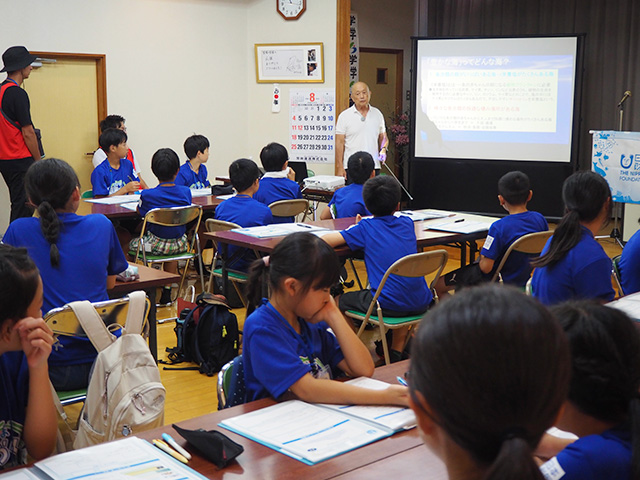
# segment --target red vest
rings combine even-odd
[[[14,83],[8,82],[0,88],[0,159],[7,160],[27,158],[32,156],[24,140],[21,129],[18,123],[8,118],[4,111],[1,110],[2,100],[6,89],[12,87],[18,87]]]

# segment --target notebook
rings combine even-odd
[[[407,408],[392,406],[359,406],[312,404],[297,400],[291,400],[262,409],[227,419],[221,422],[219,426],[255,441],[309,465],[315,464],[392,435],[398,431],[415,426],[415,417],[412,411]],[[386,388],[389,384],[368,378],[358,378],[349,382],[366,388],[379,389]]]

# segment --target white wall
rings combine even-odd
[[[406,110],[410,105],[406,100],[406,91],[410,89],[411,79],[410,75],[411,61],[411,37],[414,33],[415,25],[415,9],[414,0],[351,0],[351,11],[358,14],[359,43],[360,47],[398,49],[404,50],[403,57],[403,105]]]
[[[255,83],[254,44],[280,42],[324,42],[325,87],[335,87],[336,0],[308,1],[306,13],[297,21],[284,21],[276,11],[274,0],[54,0],[20,0],[3,5],[3,27],[0,31],[0,51],[17,44],[40,51],[106,54],[108,112],[125,116],[131,145],[142,164],[144,179],[153,179],[149,163],[154,150],[163,147],[171,147],[184,157],[182,146],[185,138],[195,132],[207,136],[212,143],[211,156],[208,165],[211,180],[217,174],[226,174],[228,166],[235,158],[252,156],[256,161],[263,145],[271,141],[288,144],[288,86],[283,85],[283,107],[280,114],[272,114],[270,110],[271,86]],[[9,198],[4,182],[0,182],[0,232],[4,231],[8,222]],[[317,169],[319,174],[333,172],[333,165]]]
[[[255,80],[254,43],[265,43],[323,42],[325,84],[306,84],[312,87],[327,88],[335,88],[336,28],[336,16],[337,12],[335,0],[310,0],[306,2],[307,10],[298,21],[286,21],[275,12],[275,1],[257,1],[249,11],[247,46],[247,56],[253,61],[249,68],[250,86],[248,93],[249,109],[248,126],[251,133],[247,143],[253,154],[254,160],[259,161],[259,152],[264,145],[274,140],[288,147],[289,131],[289,117],[288,112],[289,92],[291,88],[303,88],[305,84],[281,84],[282,98],[281,113],[271,113],[272,84],[256,84]],[[334,174],[334,165],[314,165],[309,165],[317,174]]]

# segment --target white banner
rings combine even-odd
[[[592,163],[592,169],[606,179],[611,189],[613,201],[627,203],[640,203],[640,132],[600,131],[592,131],[593,136]]]
[[[351,12],[350,17],[350,39],[349,56],[350,68],[349,72],[350,80],[350,87],[359,80],[359,43],[358,28],[357,15],[355,12]]]

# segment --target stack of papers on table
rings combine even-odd
[[[427,224],[427,229],[464,234],[488,230],[491,225],[489,222],[469,221],[462,219],[462,220],[440,223],[435,225]]]
[[[412,411],[407,408],[392,406],[358,406],[310,404],[297,400],[292,400],[222,421],[219,425],[307,464],[312,465],[394,434],[395,432],[415,426],[415,417]],[[388,384],[367,378],[359,378],[349,382],[366,388],[377,389],[387,388]]]
[[[309,224],[299,223],[286,223],[282,224],[273,224],[269,225],[243,228],[233,229],[231,231],[259,238],[266,238],[284,236],[297,232],[312,232],[324,230],[329,230],[325,228]]]
[[[130,195],[120,195],[98,198],[90,198],[84,199],[86,202],[93,203],[109,205],[116,205],[120,204],[138,202],[140,197],[138,192]]]
[[[115,478],[143,478],[147,480],[169,480],[176,479],[195,480],[206,479],[202,475],[166,454],[146,441],[136,437],[129,437],[124,439],[56,455],[36,463],[33,467],[3,474],[7,480],[30,479],[49,479],[58,480],[88,478],[92,480],[111,480]]]
[[[429,209],[425,210],[420,210],[416,211],[408,210],[398,211],[393,214],[397,217],[402,216],[406,216],[412,219],[414,222],[417,221],[449,217],[454,215],[454,213],[446,211],[438,210]]]
[[[203,187],[205,188],[195,189],[191,189],[191,193],[192,197],[200,197],[205,196],[212,195],[211,187]]]

